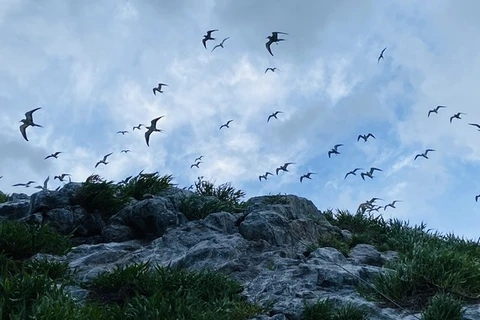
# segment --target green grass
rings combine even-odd
[[[0,191],[0,203],[4,203],[8,201],[8,199],[9,195],[4,193],[5,192]]]
[[[304,302],[304,306],[303,319],[308,320],[368,320],[368,313],[364,310],[356,307],[348,303],[340,306],[336,306],[330,299],[326,299],[324,300],[318,300],[315,304],[309,305]]]
[[[173,178],[171,175],[167,175],[161,176],[157,173],[150,174],[140,174],[128,180],[128,182],[124,184],[119,185],[120,198],[129,199],[127,198],[131,197],[137,200],[143,200],[143,195],[147,194],[158,195],[162,191],[174,186],[172,183]]]

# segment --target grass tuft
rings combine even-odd
[[[4,203],[8,201],[9,195],[4,193],[5,192],[0,191],[0,203]]]

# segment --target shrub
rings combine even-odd
[[[6,194],[1,191],[0,192],[0,203],[4,203],[8,201],[8,199],[9,195]]]
[[[172,176],[170,175],[159,176],[157,172],[150,174],[145,174],[141,173],[134,177],[130,179],[125,183],[119,185],[119,192],[121,197],[127,201],[130,196],[137,200],[142,200],[144,195],[147,194],[157,195],[162,191],[169,188],[173,186],[172,181]]]
[[[429,305],[427,307],[422,313],[422,320],[462,320],[463,318],[462,303],[449,294],[445,294],[439,293],[432,298]]]

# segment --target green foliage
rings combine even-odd
[[[343,238],[340,234],[334,233],[324,232],[319,236],[318,241],[318,246],[321,247],[332,247],[336,249],[341,252],[344,256],[348,256],[350,249],[349,245]]]
[[[157,195],[162,191],[167,189],[173,186],[172,181],[173,177],[170,175],[159,176],[157,172],[150,174],[145,174],[141,173],[134,177],[130,179],[125,183],[120,184],[119,187],[120,196],[125,199],[132,197],[137,200],[142,200],[144,194],[148,194]]]
[[[243,212],[245,209],[245,207],[241,205],[237,205],[228,201],[222,200],[215,197],[210,197],[198,195],[194,195],[187,197],[183,198],[180,205],[180,210],[190,221],[195,220],[203,219],[210,214],[223,211],[233,213]]]
[[[267,204],[273,204],[271,205],[279,204],[284,205],[289,204],[289,201],[287,197],[286,196],[279,193],[280,194],[272,195],[270,194],[264,197],[264,203]]]
[[[195,192],[200,195],[207,196],[213,196],[218,198],[219,200],[229,202],[233,204],[238,205],[242,203],[241,199],[245,197],[245,192],[241,190],[237,190],[229,183],[225,183],[215,187],[214,183],[204,180],[203,181],[203,177],[198,177],[198,180],[194,184],[196,189]]]
[[[93,213],[97,211],[106,219],[116,213],[124,207],[126,203],[125,198],[119,196],[119,186],[114,184],[113,181],[107,181],[96,175],[92,175],[87,178],[85,182],[77,192],[72,200],[73,204],[82,206],[88,212]]]
[[[422,320],[462,320],[463,318],[462,303],[449,294],[445,294],[439,293],[432,298],[430,303],[427,307],[422,313]]]
[[[304,301],[304,308],[303,316],[305,320],[364,320],[368,319],[368,315],[367,311],[358,308],[348,303],[339,307],[335,306],[335,305],[329,298],[324,300],[320,300],[312,305],[307,305]]]
[[[4,192],[0,191],[0,203],[4,203],[8,201],[8,199],[9,195],[5,194]]]
[[[5,220],[0,223],[0,252],[10,258],[16,260],[23,260],[29,258],[37,253],[45,253],[62,255],[69,251],[72,245],[68,237],[60,235],[45,225],[39,227],[20,222]]]

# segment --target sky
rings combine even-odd
[[[0,156],[0,189],[6,193],[20,192],[31,194],[39,189],[11,186],[33,180],[40,184],[50,175],[49,188],[54,189],[63,184],[52,177],[69,172],[73,181],[82,182],[91,174],[98,174],[108,180],[119,181],[142,170],[173,176],[179,187],[188,187],[200,176],[218,185],[227,182],[246,192],[247,197],[281,193],[294,194],[310,199],[321,210],[340,208],[355,212],[359,204],[373,197],[380,197],[382,205],[399,199],[395,209],[379,210],[384,217],[406,220],[412,225],[424,222],[433,230],[476,240],[480,235],[480,202],[474,202],[480,189],[480,131],[467,123],[480,123],[480,109],[476,101],[480,84],[480,42],[475,40],[480,32],[480,2],[464,0],[333,1],[313,0],[264,0],[137,0],[66,1],[3,0],[0,9]],[[26,112],[41,106],[33,115],[34,122],[44,127],[27,127],[28,142],[23,139],[18,127]],[[145,124],[160,116],[157,126],[164,132],[154,132],[147,147],[144,136],[145,129],[132,131],[133,125]],[[358,174],[344,179],[345,174],[357,167],[383,169],[364,181]],[[273,57],[265,49],[266,38],[274,31],[287,32],[279,44],[272,44]],[[206,50],[202,44],[203,35],[210,29],[219,29],[211,35],[217,40],[208,41]],[[152,89],[160,82],[166,83],[162,94],[153,95]],[[377,138],[357,141],[357,135],[370,132]],[[428,148],[434,149],[426,159],[413,157]],[[275,169],[286,162],[295,162],[276,176]],[[336,144],[343,144],[330,159],[326,153]],[[94,165],[111,151],[108,165]],[[427,118],[428,111],[438,105],[447,106]],[[312,180],[299,181],[300,175],[313,171]],[[198,156],[204,156],[198,168],[189,168]],[[276,110],[284,112],[267,123],[268,116]],[[450,116],[458,112],[467,114],[449,123]],[[267,171],[274,173],[264,182],[257,179]],[[56,151],[62,152],[57,159],[45,157]],[[211,49],[228,36],[223,48]],[[384,58],[377,62],[380,51],[386,47]],[[218,128],[232,118],[230,128]],[[276,72],[264,72],[269,67],[279,68]],[[118,130],[129,130],[126,135],[116,134]]]

